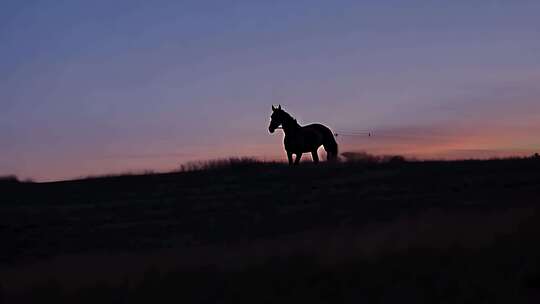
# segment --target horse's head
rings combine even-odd
[[[275,129],[282,125],[286,117],[286,113],[282,110],[280,104],[276,109],[272,104],[272,112],[271,119],[269,127],[269,131],[270,133],[274,133]]]

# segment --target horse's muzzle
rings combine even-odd
[[[270,133],[274,133],[275,129],[276,128],[272,128],[272,126],[268,126],[270,127],[268,129]]]

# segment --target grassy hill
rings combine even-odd
[[[11,177],[0,182],[0,302],[48,300],[56,302],[142,303],[170,298],[185,302],[303,302],[392,303],[404,301],[433,303],[478,302],[527,302],[540,300],[540,213],[540,161],[534,158],[480,161],[426,162],[407,162],[398,158],[385,161],[367,161],[314,165],[306,164],[293,168],[277,163],[265,163],[247,160],[214,163],[174,173],[100,177],[50,183],[22,183]]]

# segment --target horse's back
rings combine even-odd
[[[313,130],[320,133],[324,136],[333,135],[332,131],[327,127],[324,125],[318,123],[314,123],[304,126],[303,128],[307,130]]]

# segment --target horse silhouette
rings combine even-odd
[[[318,148],[322,145],[327,153],[327,160],[330,161],[336,160],[338,155],[338,145],[331,130],[326,126],[317,123],[304,126],[300,126],[296,119],[282,109],[280,105],[276,109],[272,104],[272,110],[271,121],[269,127],[269,132],[274,133],[275,129],[281,126],[285,134],[284,141],[284,147],[288,156],[289,165],[293,165],[293,153],[296,157],[294,165],[298,165],[303,153],[311,153],[312,157],[314,163],[318,163],[319,160],[317,152]]]

